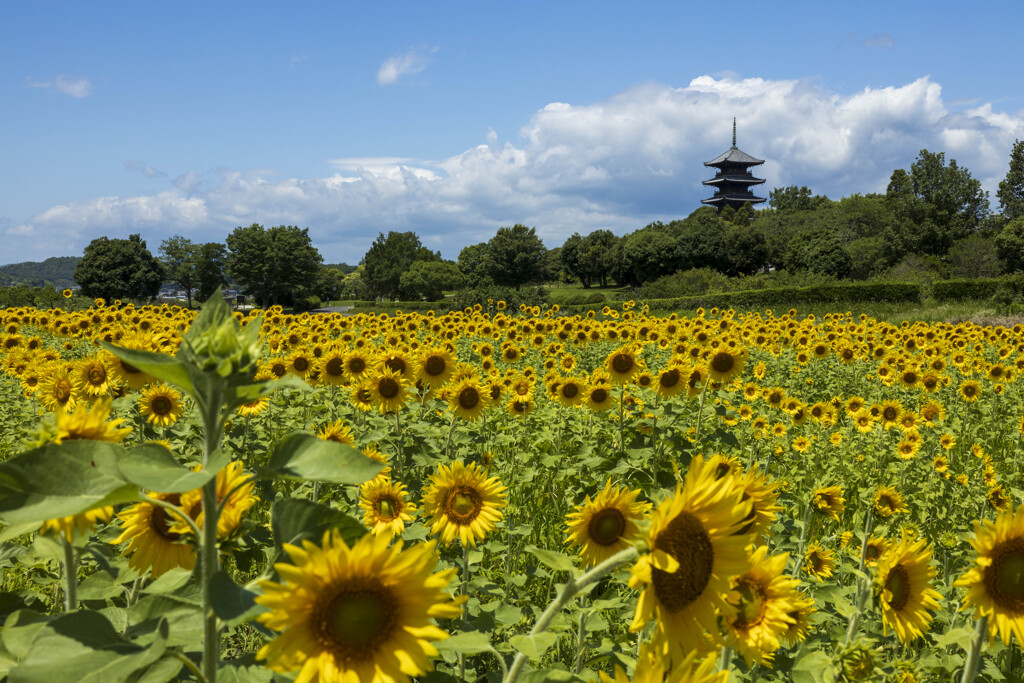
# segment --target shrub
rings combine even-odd
[[[516,313],[521,305],[534,306],[546,306],[549,299],[548,291],[540,286],[515,288],[493,285],[464,288],[456,291],[452,298],[451,306],[456,310],[479,305],[486,310],[493,310],[499,301],[506,301],[506,310]]]

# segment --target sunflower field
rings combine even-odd
[[[844,312],[823,316],[702,310],[693,317],[655,316],[632,302],[584,316],[503,304],[443,314],[289,315],[278,309],[233,313],[218,293],[198,313],[174,306],[138,307],[96,300],[89,308],[0,310],[0,677],[14,682],[89,681],[643,681],[1020,681],[1024,675],[1024,474],[1020,463],[1024,429],[1024,328],[912,322],[896,325]]]

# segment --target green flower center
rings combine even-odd
[[[316,617],[316,637],[320,644],[332,652],[339,661],[348,663],[372,659],[380,647],[391,637],[398,620],[398,605],[392,592],[375,579],[353,579],[349,585],[345,585]]]
[[[626,520],[621,511],[615,508],[606,508],[594,513],[588,525],[588,535],[593,542],[603,546],[611,545],[619,541],[626,528]]]
[[[996,605],[1019,614],[1024,608],[1024,539],[1015,538],[996,545],[992,552],[992,564],[985,568],[983,576],[986,590]]]

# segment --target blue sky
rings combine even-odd
[[[622,235],[651,221],[686,216],[709,194],[699,183],[709,175],[701,164],[728,148],[732,116],[739,118],[739,147],[767,162],[759,169],[766,188],[802,184],[832,197],[883,190],[893,168],[909,166],[920,148],[947,152],[992,190],[1006,171],[1011,144],[1024,136],[1024,63],[1017,48],[1024,7],[1020,0],[966,5],[951,2],[769,3],[705,3],[663,2],[369,3],[191,2],[157,3],[11,2],[0,4],[0,224],[6,262],[79,254],[92,238],[141,233],[153,251],[172,233],[200,241],[220,241],[239,224],[306,226],[327,262],[357,262],[379,231],[415,230],[427,245],[454,259],[462,246],[489,238],[499,226],[520,222],[535,226],[550,248],[572,234],[607,227]]]

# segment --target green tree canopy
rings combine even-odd
[[[491,284],[490,267],[488,245],[485,241],[477,244],[466,246],[460,251],[458,259],[458,268],[472,286],[481,286]]]
[[[1012,272],[1024,270],[1024,216],[1020,216],[1007,223],[995,239],[998,256],[1004,261],[1006,270]]]
[[[1000,182],[997,193],[1002,213],[1007,220],[1012,220],[1024,216],[1024,140],[1016,140],[1011,152],[1009,169],[1005,178]]]
[[[225,275],[228,255],[226,246],[222,243],[216,242],[209,242],[198,245],[196,260],[196,297],[201,302],[205,302],[218,288],[228,285]]]
[[[156,296],[164,279],[163,267],[147,248],[146,243],[139,234],[133,234],[127,239],[101,237],[91,241],[74,271],[74,278],[81,288],[81,292],[86,296],[103,298],[108,301],[119,299],[150,299]]]
[[[542,278],[547,251],[534,228],[519,224],[509,227],[501,227],[488,243],[488,253],[492,279],[498,285],[518,288],[525,284],[540,282]]]
[[[417,300],[436,301],[442,299],[444,290],[455,290],[464,286],[465,279],[459,268],[454,262],[441,260],[442,261],[416,261],[405,271],[401,274],[399,293],[403,300]]]
[[[441,261],[440,254],[423,246],[418,236],[413,232],[401,232],[389,231],[387,235],[381,232],[364,256],[362,262],[363,270],[361,279],[371,296],[393,299],[399,295],[401,275],[416,261]]]
[[[322,260],[320,253],[312,244],[307,229],[300,229],[295,226],[277,226],[267,229],[257,223],[247,227],[237,227],[226,239],[228,251],[227,264],[228,274],[246,291],[255,297],[264,308],[274,303],[286,303],[303,297],[312,291]]]
[[[198,254],[198,246],[190,240],[180,235],[175,235],[162,242],[159,250],[160,260],[163,265],[166,279],[185,291],[189,308],[192,307],[193,292],[198,286],[197,260]]]

